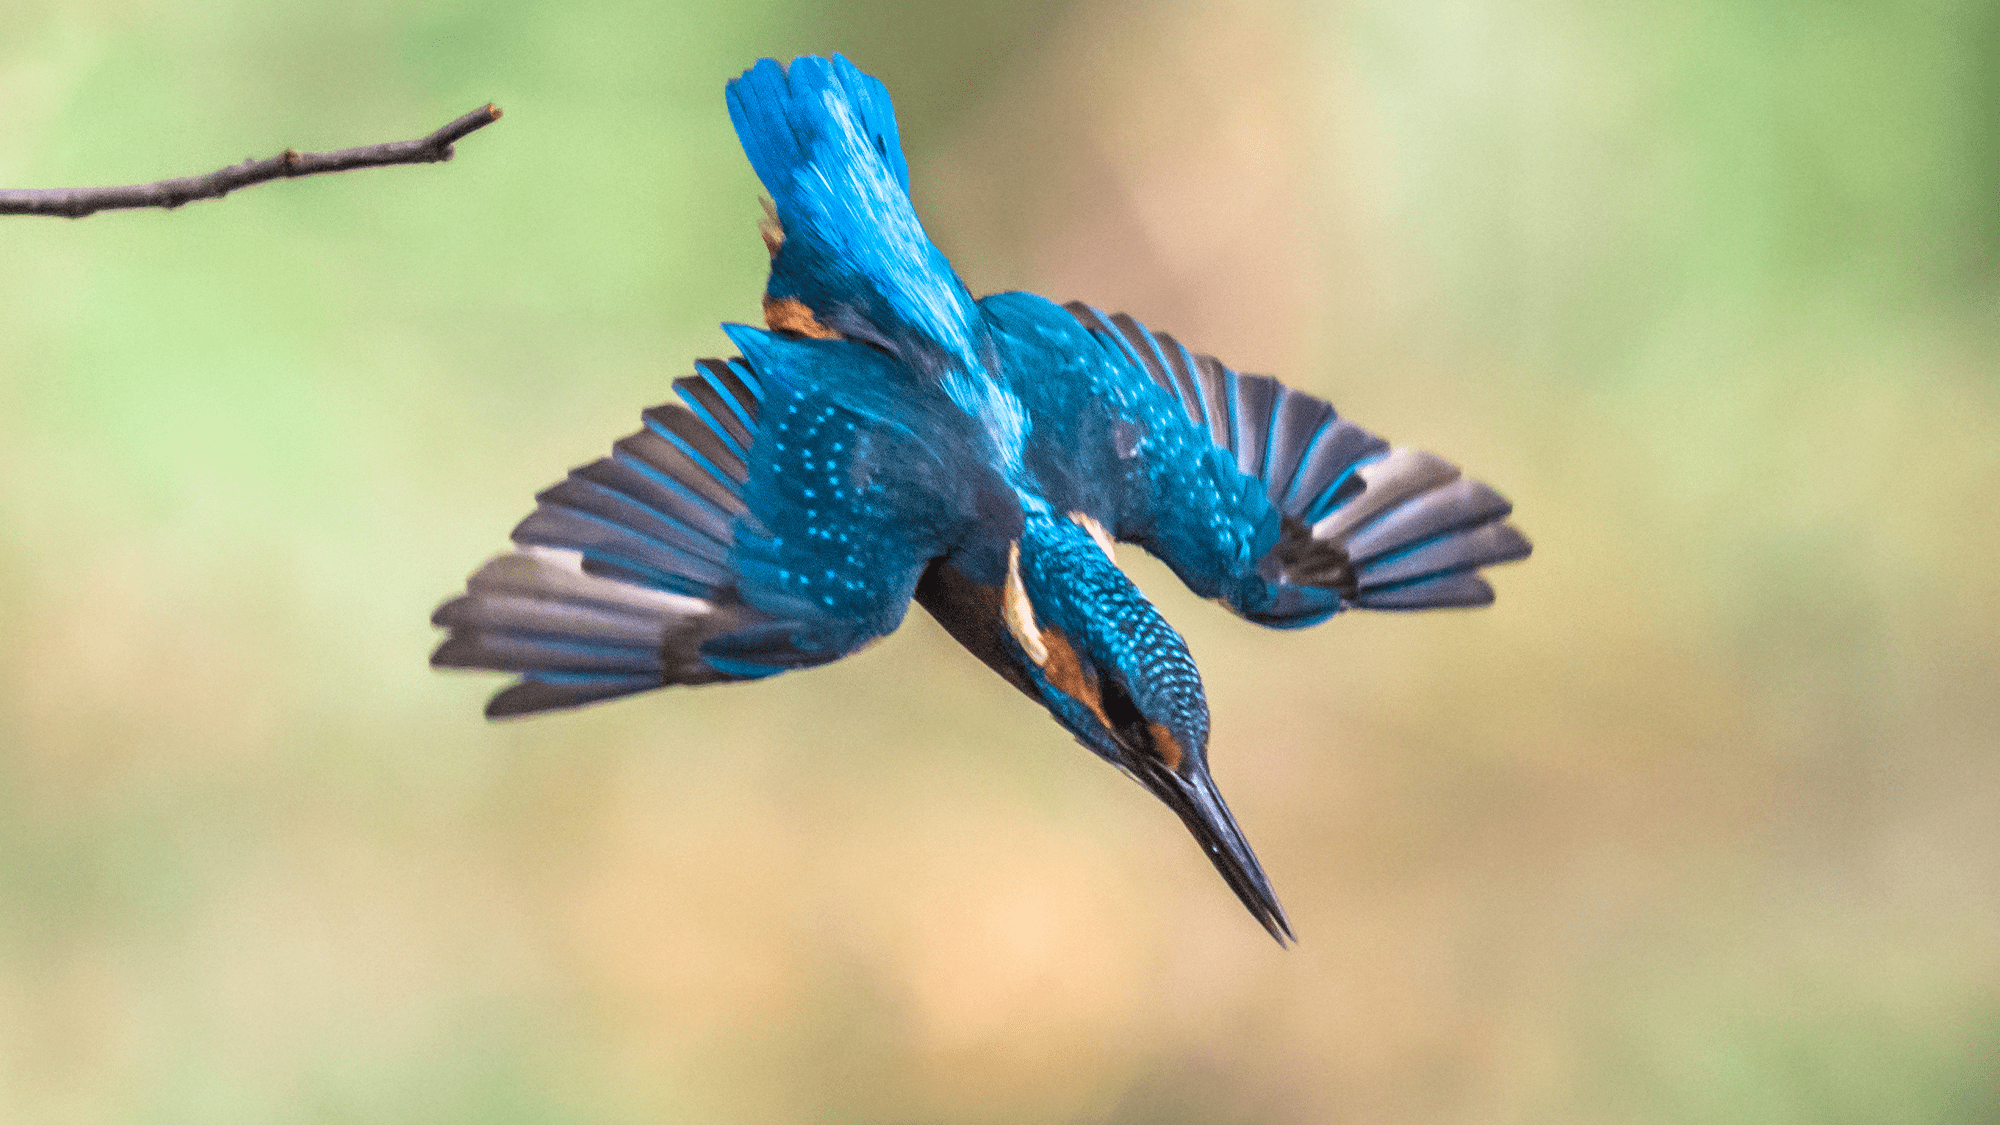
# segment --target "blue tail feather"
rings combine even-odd
[[[769,234],[774,256],[766,296],[771,325],[816,334],[828,333],[878,344],[929,373],[953,365],[969,370],[979,365],[972,340],[977,308],[942,253],[929,241],[908,197],[908,172],[890,99],[882,85],[839,56],[795,58],[788,67],[766,58],[728,85],[730,114],[746,154],[772,198],[779,229]],[[789,309],[782,321],[771,311],[781,305]]]
[[[828,102],[843,106],[852,114],[861,135],[904,194],[909,190],[909,176],[891,100],[884,85],[837,53],[831,59],[803,56],[786,65],[765,58],[727,85],[727,99],[732,122],[752,166],[775,199],[791,191],[791,177],[815,160],[814,146],[845,131]]]

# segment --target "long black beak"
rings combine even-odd
[[[1284,913],[1258,861],[1207,771],[1197,765],[1194,777],[1184,778],[1150,755],[1139,755],[1132,772],[1144,785],[1177,813],[1223,878],[1256,920],[1282,945],[1295,941]]]

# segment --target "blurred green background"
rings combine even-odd
[[[10,1123],[1995,1122],[2000,1098],[2000,7],[1977,2],[1052,2],[1017,4],[355,0],[340,4],[10,0],[0,33],[0,186],[79,186],[202,172],[247,156],[414,136],[490,98],[507,112],[448,163],[270,185],[172,212],[0,219],[0,1119]],[[915,614],[897,637],[835,667],[748,687],[678,691],[508,726],[477,717],[497,678],[431,673],[428,616],[566,467],[596,457],[737,321],[759,317],[758,189],[729,132],[721,85],[758,57],[834,50],[884,78],[898,99],[920,210],[975,292],[1021,287],[1131,312],[1245,369],[1276,372],[1380,432],[1460,459],[1510,495],[1537,549],[1483,613],[1345,619],[1300,635],[1255,631],[1189,595],[1137,551],[1124,556],[1203,661],[1215,714],[1215,769],[1294,919],[1301,946],[1280,952],[1238,906],[1172,818]]]

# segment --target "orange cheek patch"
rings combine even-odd
[[[1184,759],[1184,750],[1173,735],[1160,723],[1149,723],[1149,729],[1153,742],[1153,750],[1170,769],[1178,773]]]
[[[1052,686],[1085,704],[1108,731],[1111,727],[1094,680],[1085,673],[1075,649],[1059,631],[1045,627],[1041,632],[1041,638],[1047,650],[1048,659],[1042,666],[1043,672]]]
[[[762,303],[767,326],[773,331],[788,332],[816,339],[839,339],[839,333],[821,324],[810,308],[797,298],[772,298],[767,296]]]

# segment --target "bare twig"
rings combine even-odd
[[[388,165],[438,162],[451,159],[456,141],[500,118],[502,110],[490,104],[464,115],[424,137],[320,153],[300,153],[289,148],[274,158],[246,161],[202,175],[127,186],[73,189],[0,190],[0,214],[35,214],[79,218],[102,210],[152,207],[175,208],[188,201],[220,197],[237,189],[273,180]]]

